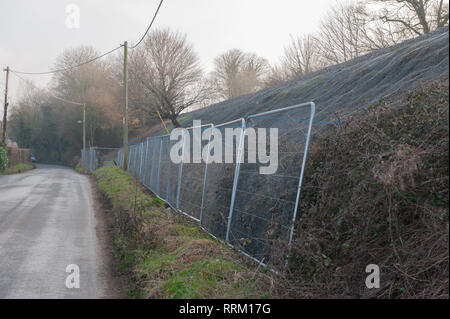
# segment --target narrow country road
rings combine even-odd
[[[0,176],[0,298],[98,298],[107,297],[107,279],[99,240],[96,234],[96,222],[90,184],[87,176],[80,175],[71,169],[59,166],[45,165],[38,165],[38,168],[28,172],[7,176]],[[71,264],[77,264],[80,270],[80,288],[66,288],[66,279],[71,273],[66,272],[66,267]]]

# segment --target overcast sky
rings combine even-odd
[[[36,72],[46,71],[52,68],[55,59],[64,49],[81,45],[90,45],[100,52],[106,52],[127,40],[131,43],[136,42],[144,32],[160,0],[75,0],[71,1],[59,0],[16,0],[12,1],[0,0],[0,67],[4,68],[8,65],[17,71]],[[311,1],[289,0],[165,0],[155,23],[154,27],[168,27],[185,32],[199,55],[205,72],[211,71],[214,57],[230,48],[236,48],[256,53],[266,58],[271,62],[276,62],[289,42],[290,36],[315,31],[322,17],[335,0],[317,0]],[[67,16],[66,9],[68,4],[76,4],[80,9],[80,28],[69,29],[66,25]],[[16,99],[20,91],[20,86],[16,77],[10,76],[11,101]],[[47,84],[50,76],[27,76],[40,86]],[[0,87],[4,88],[5,76],[3,71],[0,75]]]

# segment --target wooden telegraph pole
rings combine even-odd
[[[128,139],[128,118],[127,114],[128,96],[128,44],[126,40],[124,43],[124,67],[123,72],[124,80],[124,94],[123,117],[123,140],[124,154],[123,169],[127,171],[128,163],[129,150]]]
[[[4,108],[3,121],[2,138],[2,142],[5,143],[6,143],[6,134],[7,122],[7,118],[8,100],[8,86],[10,69],[8,65],[4,71],[6,71],[6,78],[5,93]]]

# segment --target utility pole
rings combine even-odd
[[[6,71],[6,78],[5,93],[4,108],[3,121],[2,140],[3,143],[6,143],[6,135],[7,121],[7,117],[8,99],[8,86],[10,69],[8,65],[4,71]]]
[[[126,40],[124,43],[124,67],[123,72],[124,80],[124,94],[123,117],[123,140],[124,154],[123,169],[127,171],[128,163],[129,150],[128,143],[128,117],[127,113],[128,99],[128,44]]]
[[[84,169],[87,169],[86,154],[86,103],[83,103],[83,152],[84,156],[83,157],[83,161],[82,165]]]

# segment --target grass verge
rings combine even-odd
[[[76,166],[75,168],[75,172],[76,171],[81,174],[89,174],[89,172],[80,166]]]
[[[35,167],[35,165],[31,163],[23,164],[25,163],[19,163],[12,167],[8,168],[3,171],[0,171],[0,175],[7,175],[19,173],[34,169]]]
[[[195,224],[178,214],[165,207],[164,203],[141,189],[140,185],[127,173],[116,167],[103,167],[93,173],[105,201],[108,214],[113,214],[115,251],[119,264],[120,271],[127,273],[129,278],[129,289],[128,296],[132,298],[258,298],[271,297],[270,287],[271,277],[256,265],[243,259],[240,254],[229,249],[206,234]]]

